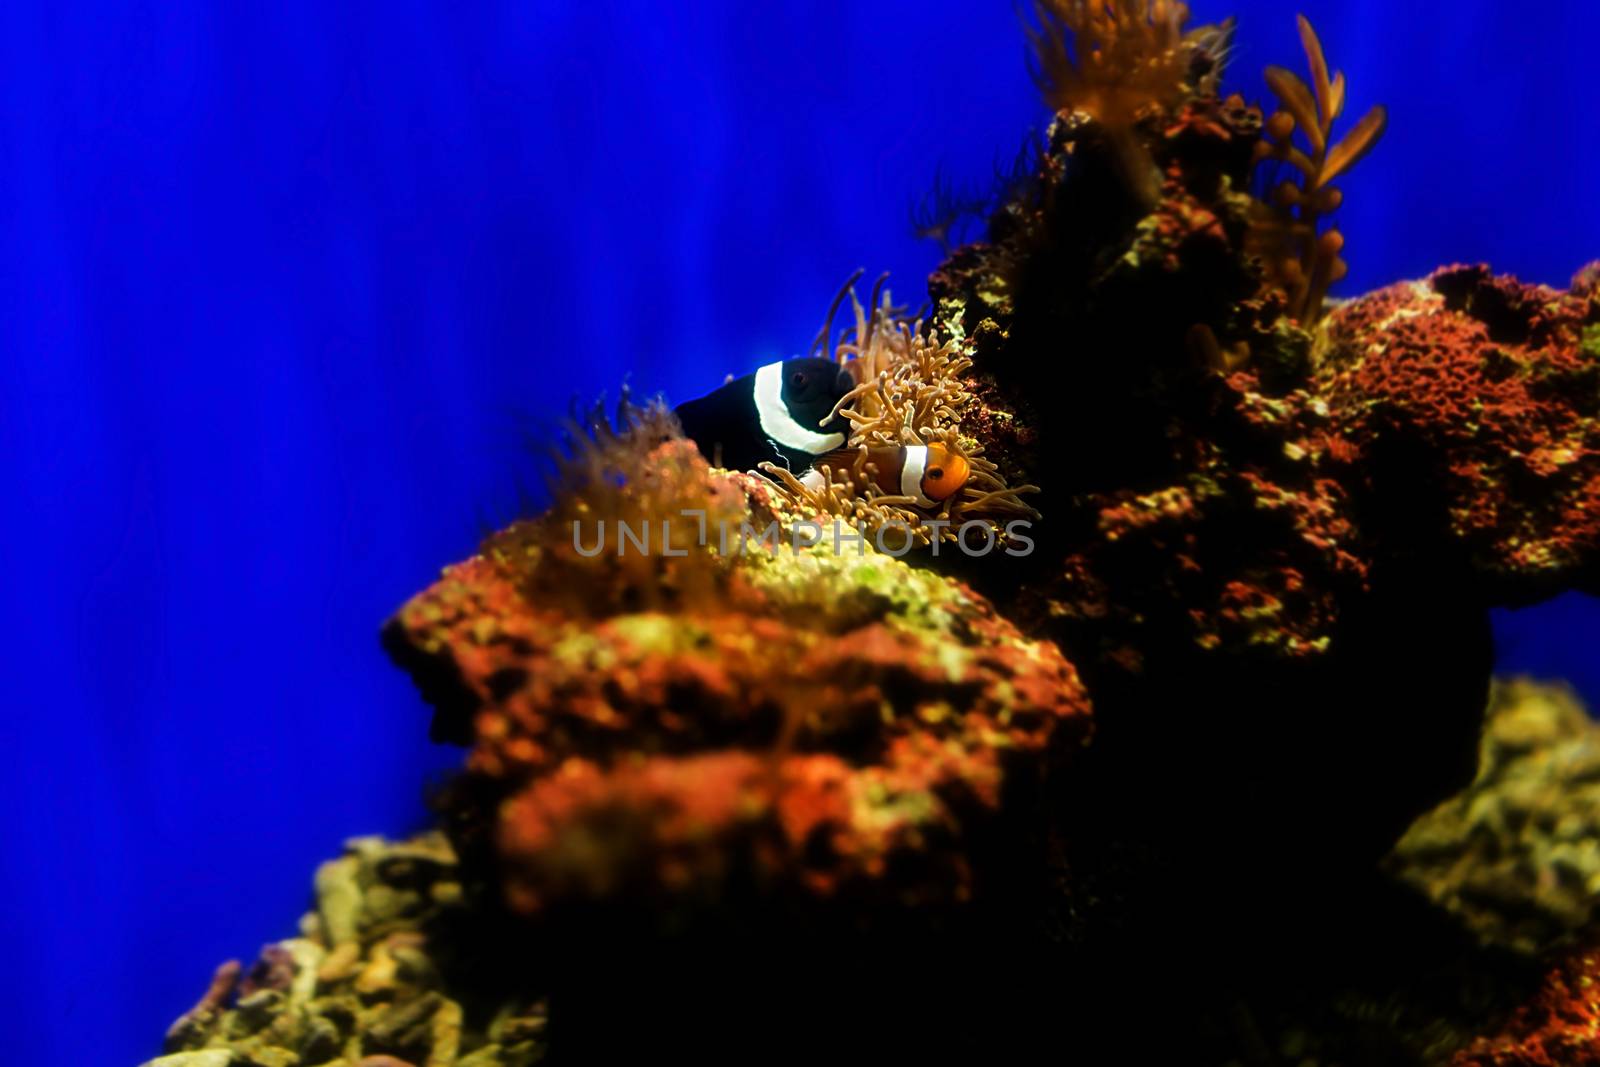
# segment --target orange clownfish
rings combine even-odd
[[[947,445],[937,443],[928,445],[884,446],[867,450],[868,473],[877,487],[885,494],[912,498],[920,508],[932,510],[959,492],[967,482],[971,473],[969,461]],[[800,481],[811,489],[821,489],[827,480],[823,468],[844,472],[853,469],[860,450],[845,449],[822,455]]]

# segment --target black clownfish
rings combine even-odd
[[[674,410],[687,437],[693,440],[707,460],[732,470],[753,470],[763,461],[783,462],[791,471],[806,471],[819,456],[844,447],[849,427],[843,416],[833,416],[836,405],[857,384],[848,370],[840,364],[823,358],[801,358],[764,365],[753,374],[731,381],[704,397],[681,404]]]
[[[885,446],[867,449],[868,472],[877,488],[887,495],[908,497],[924,510],[934,510],[965,487],[971,473],[970,463],[966,458],[942,443],[926,445]],[[801,478],[801,484],[818,491],[826,485],[826,470],[848,471],[853,467],[860,453],[847,449],[820,457],[812,470]]]

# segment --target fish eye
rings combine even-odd
[[[805,373],[798,370],[792,373],[791,383],[794,387],[799,388],[805,386],[807,379]]]
[[[937,502],[943,502],[962,490],[967,484],[971,472],[967,460],[944,444],[934,444],[927,447],[926,466],[922,478],[922,491],[930,499]]]

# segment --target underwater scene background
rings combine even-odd
[[[537,449],[573,400],[631,387],[685,401],[770,359],[803,353],[843,278],[863,265],[915,305],[941,250],[912,234],[911,209],[939,181],[981,187],[1048,118],[1028,75],[1015,13],[1003,2],[764,5],[708,0],[692,4],[320,5],[6,5],[0,16],[3,355],[0,359],[0,541],[6,566],[5,854],[0,871],[9,1060],[130,1064],[155,1053],[162,1026],[192,1004],[218,959],[250,956],[303,909],[309,872],[354,833],[404,833],[424,821],[421,782],[459,764],[460,752],[428,744],[425,706],[377,646],[378,623],[538,492]],[[1349,296],[1456,261],[1560,286],[1600,251],[1600,159],[1590,71],[1600,7],[1568,2],[1514,15],[1490,0],[1438,5],[1308,2],[1301,6],[1350,80],[1352,112],[1387,105],[1389,135],[1344,184]],[[1600,706],[1600,605],[1575,593],[1532,609],[1496,613],[1497,673],[1570,679],[1591,707]],[[1262,65],[1298,62],[1293,8],[1245,0],[1195,6],[1198,20],[1241,20],[1226,89],[1263,99]]]

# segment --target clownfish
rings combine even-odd
[[[767,364],[752,374],[729,382],[706,396],[680,405],[674,410],[686,436],[694,442],[707,460],[733,470],[753,470],[761,461],[780,461],[792,471],[807,470],[817,457],[842,448],[847,440],[848,421],[833,412],[840,400],[858,384],[848,369],[830,359],[801,358]]]
[[[876,486],[885,494],[912,498],[920,508],[932,510],[956,494],[966,485],[972,471],[967,459],[944,444],[936,443],[928,445],[889,446],[867,449],[868,472]],[[844,449],[820,457],[813,468],[799,480],[810,489],[819,490],[826,486],[827,470],[846,471],[852,469],[858,455],[856,450]]]

